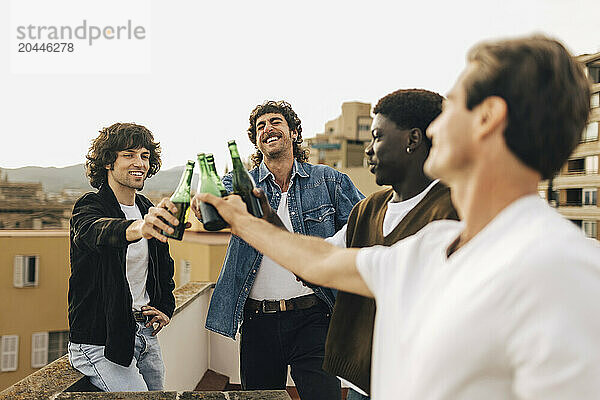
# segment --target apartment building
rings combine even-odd
[[[336,119],[326,122],[323,133],[319,133],[314,137],[305,140],[310,150],[309,162],[315,164],[323,164],[328,165],[348,175],[356,186],[363,194],[368,195],[380,189],[366,166],[366,160],[364,151],[371,138],[371,104],[358,102],[344,102],[342,106],[342,113]]]
[[[324,164],[339,169],[364,166],[364,148],[371,138],[370,130],[372,120],[371,113],[371,107],[370,103],[352,102],[344,102],[342,106],[342,114],[334,120],[328,121],[325,125],[324,133],[319,133],[313,138],[307,138],[306,141],[311,151],[309,162],[316,164]]]
[[[70,273],[69,254],[69,230],[0,230],[0,300],[0,391],[67,353],[68,335],[68,311],[67,292]],[[175,264],[175,283],[178,288],[191,280],[216,281],[223,261],[230,232],[209,233],[196,231],[187,231],[182,242],[170,241],[170,248]]]
[[[0,303],[2,308],[0,315],[0,391],[66,353],[68,337],[67,302],[67,285],[69,274],[69,243],[67,230],[0,230],[0,271]]]
[[[0,229],[59,229],[68,227],[72,203],[65,204],[54,199],[48,199],[44,191],[41,183],[9,182],[0,169]]]
[[[590,104],[591,110],[588,123],[582,133],[580,143],[556,176],[550,181],[542,181],[538,188],[540,195],[554,205],[561,214],[583,229],[586,235],[591,238],[600,239],[598,226],[600,221],[600,207],[598,207],[598,193],[600,186],[599,164],[600,150],[599,132],[600,116],[600,53],[580,55],[575,58],[585,66],[585,71],[592,83]]]

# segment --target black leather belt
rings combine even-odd
[[[257,313],[264,313],[264,314],[288,311],[307,309],[316,305],[320,302],[319,298],[314,294],[310,294],[308,295],[302,296],[286,300],[280,300],[276,301],[270,300],[263,300],[261,301],[249,298],[246,301],[244,309],[246,312]]]
[[[151,320],[151,316],[144,315],[142,311],[133,310],[134,321],[139,322],[146,324],[147,323]]]

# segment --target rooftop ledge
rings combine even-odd
[[[264,399],[269,400],[290,400],[289,394],[284,390],[267,391],[194,392],[190,391],[118,392],[93,392],[87,391],[90,385],[85,376],[70,366],[67,355],[65,355],[25,378],[0,393],[0,399],[22,400],[27,399],[73,400],[88,399],[129,399],[150,400],[154,399],[169,400],[215,399],[238,400]],[[214,282],[190,282],[174,291],[176,306],[174,313],[174,317],[189,305],[197,298],[214,287]]]

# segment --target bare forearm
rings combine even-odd
[[[234,233],[239,236],[259,251],[307,281],[321,286],[330,287],[367,296],[371,295],[355,267],[356,249],[342,249],[332,245],[320,238],[294,234],[276,227],[265,221],[246,215],[240,215],[232,225]]]

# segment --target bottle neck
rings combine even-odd
[[[204,178],[209,176],[209,171],[206,160],[206,159],[201,158],[203,159],[198,159],[199,163],[200,170],[201,174],[201,179],[205,179]]]
[[[193,175],[193,168],[188,165],[184,171],[182,175],[179,183],[171,199],[172,200],[177,200],[181,201],[186,199],[180,199],[182,200],[177,199],[181,196],[187,196],[189,202],[189,197],[191,182]]]
[[[211,174],[218,178],[218,174],[216,170],[216,167],[214,163],[211,163],[207,162],[209,171],[211,172]]]
[[[236,144],[231,144],[229,147],[230,152],[232,160],[234,170],[245,169],[242,162],[241,161],[238,150]]]
[[[232,153],[232,157],[233,169],[235,170],[239,170],[244,169],[245,171],[245,168],[239,156],[234,156]]]

